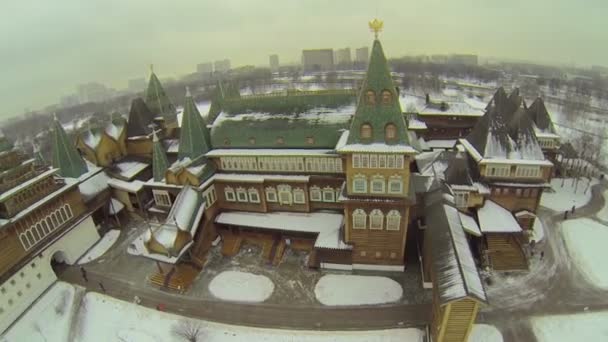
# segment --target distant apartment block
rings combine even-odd
[[[274,54],[269,56],[269,65],[272,72],[274,72],[278,71],[279,67],[279,56],[276,54]]]
[[[213,63],[209,62],[205,62],[207,63],[201,63],[197,65],[197,73],[204,74],[209,74],[213,73]]]
[[[431,55],[430,58],[430,62],[436,64],[447,64],[448,62],[448,56],[446,55]]]
[[[336,60],[336,66],[341,69],[350,69],[352,66],[351,48],[344,48],[336,50],[335,56]]]
[[[478,57],[477,55],[469,54],[452,54],[454,55],[450,55],[448,60],[450,64],[472,65],[478,65]]]
[[[93,102],[101,102],[107,100],[112,94],[112,90],[107,88],[105,85],[95,82],[91,82],[86,84],[82,84],[77,87],[77,92],[80,103]]]
[[[369,59],[369,48],[367,47],[360,47],[362,48],[357,48],[355,51],[355,62],[367,64]]]
[[[128,90],[131,92],[136,93],[144,91],[147,85],[146,83],[146,79],[142,77],[143,78],[138,78],[129,80],[128,83]]]
[[[64,108],[75,106],[79,104],[79,99],[78,95],[74,94],[69,95],[65,96],[64,96],[60,98],[60,106]]]
[[[312,50],[302,50],[302,64],[304,72],[325,71],[330,71],[334,69],[334,54],[332,49],[316,49]]]
[[[223,72],[228,72],[231,68],[231,63],[229,59],[225,59],[223,60],[219,60],[214,62],[214,71],[222,73]]]

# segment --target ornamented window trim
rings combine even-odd
[[[260,203],[260,199],[258,190],[254,188],[249,188],[248,190],[249,200],[250,202],[255,203]]]
[[[311,188],[310,186],[309,192],[310,200],[314,202],[321,202],[322,200],[322,196],[321,189],[317,186],[312,186]]]
[[[402,194],[403,192],[403,182],[401,176],[397,175],[394,175],[389,178],[388,187],[388,193],[391,194]]]
[[[306,203],[304,190],[300,188],[294,188],[293,191],[293,202],[296,204],[304,204]]]
[[[156,205],[162,207],[171,207],[172,205],[171,196],[170,198],[169,192],[165,190],[153,189],[153,195]]]
[[[323,190],[323,202],[336,202],[335,191],[333,188],[329,187],[325,187]]]
[[[291,205],[293,201],[291,189],[291,186],[283,184],[277,186],[278,192],[278,199],[280,204],[283,205]]]
[[[237,201],[240,202],[244,202],[244,203],[248,202],[248,195],[246,190],[244,189],[246,188],[239,187],[236,191]]]
[[[371,180],[370,183],[370,192],[376,194],[382,194],[386,192],[386,182],[384,176],[380,175],[374,175]]]
[[[469,192],[465,191],[454,191],[454,199],[456,207],[460,208],[464,208],[468,207]]]
[[[372,139],[373,137],[373,129],[370,123],[363,123],[360,128],[360,135],[361,139]]]
[[[367,179],[365,175],[361,174],[358,174],[353,177],[353,184],[352,189],[353,193],[367,193]]]
[[[352,228],[357,230],[361,230],[366,229],[367,223],[367,215],[363,209],[355,209],[352,214]]]
[[[390,140],[395,140],[397,137],[397,129],[396,125],[392,123],[388,123],[385,127],[385,140],[392,141]]]
[[[266,201],[269,202],[273,202],[273,203],[278,201],[277,196],[277,192],[275,188],[271,187],[266,187],[265,191],[266,195]]]
[[[226,201],[233,202],[237,201],[236,200],[236,197],[235,192],[233,188],[229,186],[226,186],[224,189],[224,193]]]
[[[384,219],[384,215],[381,210],[377,209],[373,209],[370,213],[369,215],[370,219],[370,230],[382,230],[383,228]]]
[[[386,230],[391,231],[399,231],[400,229],[400,225],[401,215],[399,211],[397,210],[391,210],[387,213],[386,218]]]

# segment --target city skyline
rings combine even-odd
[[[607,9],[598,0],[584,8],[564,0],[560,1],[511,4],[507,6],[477,1],[406,3],[398,1],[386,1],[376,6],[361,2],[291,2],[255,3],[235,1],[214,4],[186,1],[175,4],[152,5],[138,1],[128,2],[83,3],[70,0],[60,4],[23,2],[2,5],[4,11],[12,13],[11,20],[1,23],[0,37],[5,44],[2,72],[6,89],[1,92],[0,120],[23,113],[25,108],[34,109],[57,102],[60,97],[73,93],[76,85],[91,82],[98,82],[117,89],[126,88],[128,80],[147,76],[148,65],[154,63],[160,78],[175,77],[194,72],[198,63],[229,58],[234,66],[249,64],[267,66],[269,54],[278,54],[285,63],[298,60],[303,49],[334,48],[370,46],[373,38],[367,27],[367,21],[376,15],[384,20],[386,27],[381,38],[393,57],[404,55],[465,53],[550,63],[575,63],[579,65],[605,65],[608,55],[601,23]],[[550,3],[552,16],[542,15]],[[93,18],[86,13],[96,13]]]

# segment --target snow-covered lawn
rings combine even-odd
[[[274,290],[274,283],[266,276],[237,271],[224,271],[212,279],[209,285],[209,290],[214,296],[222,300],[244,302],[262,302],[270,297]]]
[[[596,215],[599,219],[606,221],[608,221],[608,190],[606,190],[603,194],[604,202],[605,200],[604,205],[602,208]]]
[[[502,335],[498,329],[491,325],[481,324],[475,324],[471,333],[469,337],[468,342],[503,342],[503,338]]]
[[[36,302],[30,308],[0,339],[1,342],[51,342],[68,341],[68,337],[72,315],[72,309],[75,293],[75,289],[72,285],[63,282],[59,282],[54,285]]]
[[[92,247],[78,262],[78,264],[84,264],[94,260],[98,258],[104,254],[108,250],[112,247],[117,240],[120,234],[120,230],[113,230],[108,231],[97,243],[97,244]]]
[[[315,287],[315,294],[318,301],[325,305],[339,306],[358,305],[368,305],[395,302],[401,298],[403,290],[399,283],[387,277],[371,276],[345,275],[334,275],[330,274],[322,277],[317,283]]]
[[[573,205],[577,208],[582,207],[590,201],[592,195],[590,187],[598,183],[598,179],[592,179],[591,183],[587,178],[581,178],[578,182],[578,186],[576,179],[569,178],[565,179],[559,178],[555,178],[551,180],[551,185],[554,192],[544,191],[540,203],[540,205],[558,212],[569,210],[571,209]]]
[[[608,341],[608,312],[599,312],[597,313],[585,313],[570,315],[562,315],[539,317],[535,317],[531,319],[532,327],[538,342],[556,342],[587,341]]]
[[[580,271],[588,280],[591,284],[604,289],[608,289],[608,265],[605,260],[608,259],[608,250],[606,247],[606,241],[608,241],[608,227],[590,219],[586,218],[579,218],[581,219],[567,220],[562,223],[562,232],[569,255]]]
[[[102,342],[113,341],[136,342],[179,342],[185,340],[179,339],[174,333],[175,329],[179,330],[185,326],[185,322],[191,322],[191,327],[201,327],[200,341],[213,342],[337,342],[422,342],[424,334],[420,329],[396,329],[390,330],[339,332],[303,331],[264,329],[221,324],[197,320],[188,320],[179,316],[142,307],[95,293],[88,293],[85,298],[81,320],[81,324],[76,330],[80,332],[74,342]]]

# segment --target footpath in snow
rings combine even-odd
[[[571,178],[555,178],[551,180],[551,186],[554,192],[544,191],[539,205],[558,212],[562,212],[571,209],[573,205],[577,208],[584,206],[589,202],[592,196],[591,189],[593,185],[598,184],[598,180],[593,178],[590,182],[588,178],[582,178],[578,180]]]
[[[78,264],[84,264],[92,261],[100,257],[112,247],[117,240],[120,235],[120,230],[111,229],[107,232],[78,262]]]
[[[0,342],[59,342],[68,341],[71,321],[73,320],[73,307],[76,291],[75,287],[67,283],[59,282],[52,286],[44,295],[40,297],[18,321],[0,337]]]
[[[587,279],[592,284],[603,289],[608,289],[608,263],[605,262],[608,258],[608,248],[605,247],[608,240],[608,227],[588,218],[579,218],[581,219],[566,220],[561,224],[562,234],[569,254],[576,266]]]
[[[469,337],[468,342],[503,342],[503,338],[502,335],[498,329],[491,325],[483,324],[475,324],[471,333]]]
[[[212,279],[209,285],[210,292],[217,298],[228,301],[247,302],[263,302],[271,296],[274,290],[274,284],[268,277],[245,272],[235,271],[224,271]]]
[[[422,342],[424,334],[420,329],[400,329],[369,331],[340,332],[302,331],[263,329],[221,324],[204,321],[187,319],[179,316],[142,307],[95,293],[88,293],[85,297],[80,319],[80,325],[76,328],[79,333],[74,342],[104,342],[113,341],[136,342],[173,342],[186,341],[176,336],[178,332],[199,330],[198,341],[214,342],[335,342]]]
[[[396,302],[402,297],[403,290],[399,283],[387,277],[371,276],[345,275],[336,275],[330,274],[322,277],[317,283],[315,287],[315,294],[318,301],[325,305],[332,306],[369,305]]]
[[[539,317],[535,317],[531,319],[532,327],[538,342],[566,342],[579,341],[583,342],[591,341],[595,342],[608,341],[608,312],[599,312],[595,313],[584,313],[569,315],[562,315]]]

